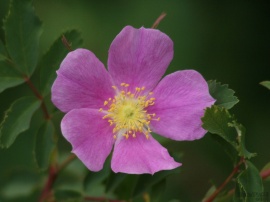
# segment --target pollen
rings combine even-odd
[[[145,92],[146,88],[144,87],[136,87],[133,89],[131,89],[129,84],[125,83],[121,83],[119,89],[115,86],[111,87],[116,91],[116,96],[113,98],[109,98],[104,101],[104,107],[99,110],[101,112],[106,114],[102,118],[108,120],[108,124],[114,128],[112,130],[113,134],[113,138],[116,139],[119,137],[124,137],[127,139],[131,137],[136,138],[140,134],[144,134],[145,138],[149,140],[149,133],[151,132],[150,125],[150,121],[158,121],[160,120],[159,116],[157,119],[155,113],[147,113],[147,108],[154,105],[156,99],[152,95],[154,94],[151,92],[149,93]]]

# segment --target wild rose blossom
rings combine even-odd
[[[211,106],[215,101],[209,94],[207,83],[199,73],[193,70],[178,71],[168,75],[161,79],[173,57],[173,42],[168,36],[158,30],[142,28],[136,29],[128,25],[117,35],[110,46],[108,60],[108,71],[92,52],[85,49],[78,49],[69,53],[63,61],[57,73],[57,77],[52,87],[52,101],[60,110],[66,113],[61,123],[61,129],[64,136],[71,144],[74,152],[90,171],[100,171],[106,159],[113,148],[111,167],[113,171],[133,174],[154,173],[161,170],[173,169],[181,165],[170,156],[167,150],[163,147],[151,136],[151,131],[174,140],[194,140],[203,137],[206,132],[201,126],[201,119],[205,108]]]

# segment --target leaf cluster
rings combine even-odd
[[[256,153],[251,153],[246,149],[245,142],[246,130],[243,125],[238,122],[234,115],[231,115],[228,109],[232,108],[239,100],[234,96],[234,91],[230,90],[227,85],[222,85],[213,81],[209,81],[209,87],[211,95],[217,100],[215,104],[211,107],[206,109],[205,113],[203,118],[202,116],[203,128],[210,132],[214,140],[218,141],[230,157],[235,167],[234,169],[238,171],[235,182],[235,189],[228,192],[224,192],[218,196],[215,200],[216,202],[221,201],[255,201],[259,198],[254,197],[251,193],[257,193],[258,195],[263,193],[263,185],[262,180],[260,174],[258,170],[249,159],[256,156]],[[206,199],[217,190],[215,185],[209,191],[205,198]]]

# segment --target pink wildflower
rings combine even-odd
[[[215,100],[209,95],[208,86],[203,77],[197,72],[193,70],[177,71],[161,79],[173,57],[173,42],[168,36],[158,30],[142,28],[136,29],[127,25],[116,37],[109,48],[108,71],[92,52],[84,49],[78,49],[69,53],[63,61],[57,73],[57,77],[52,88],[52,101],[60,110],[67,113],[61,122],[61,129],[64,136],[72,145],[73,151],[90,171],[98,171],[102,169],[105,160],[113,149],[111,165],[113,171],[133,174],[152,173],[162,170],[174,169],[182,164],[175,162],[166,149],[159,144],[151,135],[152,131],[173,140],[194,140],[203,137],[206,132],[201,126],[201,119],[205,108],[213,104]]]

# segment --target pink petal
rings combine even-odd
[[[102,119],[102,117],[104,114],[93,109],[76,109],[67,113],[63,119],[61,123],[61,129],[64,137],[71,143],[73,150],[72,152],[76,154],[80,160],[84,163],[87,168],[92,171],[98,171],[102,169],[104,162],[111,151],[113,146],[114,140],[111,128],[106,120]]]
[[[173,158],[169,155],[167,150],[158,143],[152,136],[147,140],[144,134],[138,134],[136,138],[131,137],[127,139],[126,138],[118,139],[115,145],[112,160],[111,166],[113,171],[117,173],[118,172],[133,174],[139,174],[148,173],[153,174],[161,170],[167,170],[174,169],[182,164],[175,162]]]
[[[104,66],[96,57],[93,53],[85,49],[77,49],[77,50],[70,52],[66,57],[61,64],[60,68],[57,72],[57,78],[54,83],[52,87],[52,100],[55,105],[63,112],[67,112],[73,109],[84,108],[99,108],[103,106],[104,101],[110,97],[114,97],[114,91],[112,88],[112,81],[110,76],[106,70]]]
[[[215,100],[210,96],[207,83],[199,73],[193,70],[186,70],[184,71],[179,71],[166,76],[157,86],[154,90],[153,95],[156,99],[155,104],[147,109],[149,113],[156,113],[156,117],[160,117],[160,121],[151,120],[151,129],[155,132],[163,136],[176,140],[192,140],[202,138],[206,132],[201,126],[202,124],[201,118],[204,113],[204,109],[214,104]]]
[[[130,84],[131,88],[138,87],[145,87],[149,91],[154,88],[165,72],[173,57],[173,43],[171,39],[165,34],[155,29],[148,29],[144,28],[136,29],[130,26],[127,26],[118,34],[112,43],[109,50],[108,69],[118,87],[122,82]]]

